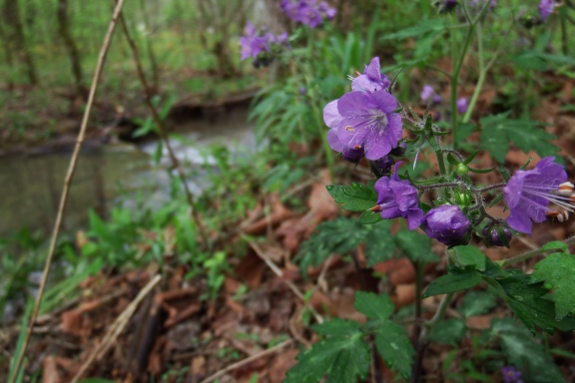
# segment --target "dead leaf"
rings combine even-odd
[[[43,369],[42,374],[44,383],[62,383],[58,370],[57,362],[55,356],[47,356],[42,362]]]
[[[204,378],[206,374],[205,365],[205,357],[203,356],[198,356],[193,358],[190,367],[189,375],[192,382],[192,383],[196,383],[201,380],[200,379]]]
[[[84,311],[80,309],[75,309],[61,313],[61,328],[62,332],[71,334],[79,337],[83,334],[84,322],[83,317]]]
[[[281,383],[285,378],[287,371],[293,367],[297,362],[295,358],[300,352],[296,349],[291,350],[283,351],[277,355],[271,362],[268,367],[269,371],[269,377],[270,383]]]
[[[415,279],[415,269],[411,261],[405,258],[400,258],[392,270],[389,276],[389,282],[392,286],[396,286],[400,284],[407,284],[412,283]]]
[[[410,284],[400,284],[396,286],[395,295],[391,297],[397,309],[409,305],[415,301],[415,297],[416,287],[414,283]]]
[[[248,251],[247,255],[244,257],[234,271],[239,277],[246,281],[246,282],[250,288],[257,288],[261,283],[264,268],[264,264],[262,260],[252,251]]]

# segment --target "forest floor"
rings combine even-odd
[[[219,379],[219,383],[240,382],[281,383],[299,351],[318,339],[308,326],[331,316],[365,322],[365,317],[354,308],[354,292],[360,290],[389,293],[398,310],[409,309],[415,300],[415,268],[407,259],[392,259],[367,268],[362,246],[357,249],[358,263],[351,262],[349,257],[334,254],[320,267],[308,270],[309,280],[303,278],[293,260],[299,246],[321,222],[335,218],[342,213],[324,187],[330,182],[327,169],[314,169],[317,176],[295,186],[286,192],[300,197],[307,206],[307,211],[302,213],[281,202],[280,195],[258,195],[259,202],[244,221],[235,223],[236,232],[217,250],[231,253],[230,248],[243,249],[243,257],[229,257],[222,291],[214,298],[204,299],[208,291],[206,275],[187,280],[188,266],[170,266],[175,258],[174,248],[165,249],[162,272],[155,262],[141,269],[118,273],[101,273],[81,283],[82,297],[39,318],[28,353],[28,371],[38,371],[42,366],[42,382],[47,383],[67,383],[78,373],[93,377],[103,377],[120,382],[174,382],[207,383]],[[575,116],[573,112],[561,111],[561,107],[573,102],[573,81],[558,96],[542,99],[533,111],[532,118],[548,123],[546,130],[555,135],[569,174],[575,174]],[[575,220],[560,222],[552,220],[536,226],[531,237],[513,237],[510,250],[503,248],[486,248],[477,240],[478,247],[493,260],[499,260],[539,247],[552,240],[562,240],[575,234]],[[445,370],[443,364],[453,346],[435,344],[426,350],[423,360],[423,375],[427,382],[443,382],[445,374],[458,370],[455,364]],[[512,314],[501,301],[499,306],[488,314],[469,318],[467,324],[473,335],[487,329],[492,318]],[[441,262],[428,265],[424,271],[423,288],[446,271],[445,246],[434,241],[433,250],[441,258]],[[356,167],[338,160],[338,165],[346,170],[339,183],[353,181],[364,182],[371,177],[368,165],[363,161]],[[512,147],[506,157],[506,166],[516,169],[532,158],[531,166],[539,159],[536,153],[526,153]],[[370,382],[393,382],[396,377],[382,360],[378,359],[371,369]],[[0,330],[0,352],[7,353],[17,339],[19,327]],[[549,337],[550,346],[571,351],[575,338],[570,334],[556,334]],[[461,344],[458,355],[461,360],[474,360],[474,346],[469,334]],[[574,379],[575,359],[560,357],[556,359],[566,379]],[[441,295],[423,300],[423,317],[429,319],[437,309]],[[477,183],[488,184],[501,181],[493,173],[472,175]],[[476,158],[478,167],[485,168],[496,165],[487,155]],[[483,109],[488,107],[496,92],[488,89],[482,94]],[[174,227],[168,225],[163,234],[166,243],[173,243]],[[504,215],[502,205],[495,205],[489,213],[499,217]],[[524,272],[532,269],[534,259],[522,264]],[[462,316],[456,310],[449,308],[446,317]],[[491,382],[502,382],[501,375],[493,373]],[[453,306],[460,304],[461,295],[456,294]],[[79,250],[87,243],[80,240],[75,244]],[[399,229],[399,224],[394,224],[392,231]],[[212,233],[214,239],[223,233]],[[413,335],[413,326],[406,327]],[[149,245],[140,243],[142,249]]]

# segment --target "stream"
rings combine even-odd
[[[156,140],[137,145],[124,143],[95,146],[88,145],[81,153],[71,187],[63,223],[63,231],[75,230],[84,226],[87,220],[89,209],[93,209],[102,216],[113,206],[121,200],[128,202],[139,193],[143,193],[150,207],[158,207],[169,198],[170,178],[166,171],[171,165],[165,146],[159,164],[155,164],[152,158],[158,144]],[[0,201],[0,237],[15,233],[25,225],[33,231],[41,230],[45,234],[50,233],[56,216],[63,182],[71,156],[71,151],[61,152],[40,155],[0,157],[0,185],[2,185]],[[206,154],[210,144],[224,144],[232,154],[232,162],[234,155],[256,150],[253,128],[247,121],[248,110],[244,107],[236,107],[219,114],[205,116],[177,125],[178,134],[170,140],[175,153],[182,165],[197,168],[200,176],[187,181],[192,193],[198,194],[209,184],[202,170],[206,162],[213,165],[215,161]]]

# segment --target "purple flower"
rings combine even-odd
[[[566,182],[567,178],[567,174],[562,166],[554,162],[554,157],[545,157],[539,161],[534,169],[516,171],[503,189],[504,198],[505,202],[510,209],[510,214],[506,221],[512,229],[525,233],[531,234],[532,228],[532,221],[539,223],[546,220],[546,211],[551,211],[547,207],[550,201],[570,212],[574,211],[569,196],[561,195],[559,191],[562,184]]]
[[[456,103],[457,107],[457,111],[460,113],[464,113],[467,111],[468,107],[468,105],[467,98],[463,97],[461,98],[459,98]]]
[[[387,90],[391,84],[390,80],[386,76],[381,73],[380,68],[380,62],[379,57],[374,57],[371,61],[369,65],[365,66],[364,73],[360,75],[353,79],[352,84],[352,90],[356,91],[375,92],[381,90]]]
[[[388,154],[395,147],[402,136],[402,120],[399,114],[393,113],[397,106],[397,100],[390,94],[383,90],[372,93],[368,93],[360,91],[353,91],[342,96],[337,103],[337,109],[342,118],[337,128],[337,135],[339,139],[345,146],[356,149],[364,148],[367,160],[376,160]]]
[[[333,20],[333,19],[337,13],[336,9],[330,7],[327,2],[323,1],[319,4],[318,9],[323,17],[327,18],[329,20]]]
[[[408,229],[413,230],[420,226],[423,218],[423,211],[419,208],[418,191],[408,180],[400,180],[398,173],[398,168],[401,162],[395,164],[395,172],[393,176],[389,177],[382,177],[375,183],[374,188],[378,195],[377,206],[371,210],[380,212],[381,217],[385,219],[391,219],[399,217],[407,218],[408,224]]]
[[[495,226],[488,225],[483,229],[482,233],[489,247],[491,245],[498,246],[505,246],[504,242],[501,238],[498,231]],[[511,239],[512,235],[511,231],[505,226],[501,226],[501,229],[505,235],[508,243]]]
[[[305,86],[301,86],[300,89],[300,93],[301,95],[305,94],[306,90]]]
[[[337,132],[337,128],[343,119],[343,118],[338,111],[338,100],[334,100],[326,105],[323,112],[324,122],[330,129],[327,134],[327,139],[330,146],[333,150],[342,153],[342,157],[348,161],[355,163],[358,163],[361,158],[365,155],[364,148],[360,147],[355,148],[344,145],[339,139]]]
[[[421,94],[420,94],[422,101],[427,102],[431,102],[434,104],[440,104],[441,102],[441,96],[436,93],[434,89],[431,85],[425,85],[422,90]]]
[[[440,10],[442,12],[446,12],[455,8],[457,4],[457,0],[444,0]]]
[[[504,382],[509,383],[522,383],[524,382],[520,379],[522,374],[520,370],[519,372],[514,366],[506,366],[501,368],[501,373],[503,377]]]
[[[462,212],[458,206],[446,205],[441,205],[430,210],[423,218],[423,228],[425,232],[430,238],[434,238],[443,243],[450,246],[466,244],[470,238],[470,227],[471,223],[468,219]]]
[[[300,6],[299,11],[299,20],[302,24],[307,25],[311,28],[315,28],[323,23],[322,16],[318,9],[310,6]]]
[[[377,160],[371,162],[371,169],[375,175],[379,178],[390,173],[395,163],[395,160],[389,154]]]
[[[538,7],[542,20],[545,21],[554,10],[555,6],[557,5],[555,0],[541,0]]]
[[[241,59],[242,61],[248,57],[252,57],[256,58],[262,51],[269,51],[269,43],[265,36],[258,36],[256,29],[250,22],[247,22],[245,29],[245,36],[240,37],[239,41],[241,48]]]
[[[404,155],[406,150],[406,143],[403,141],[402,140],[395,148],[391,150],[390,154],[394,156],[398,156],[399,157]]]
[[[290,0],[282,0],[280,4],[280,9],[291,19],[309,26],[311,28],[315,28],[323,24],[323,19],[325,18],[329,20],[333,19],[337,13],[335,9],[330,7],[324,0],[318,5],[315,0],[301,0],[294,2]]]

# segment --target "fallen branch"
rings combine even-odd
[[[139,293],[136,297],[124,310],[116,319],[107,332],[102,341],[95,351],[90,356],[86,362],[82,366],[70,383],[75,383],[85,373],[95,359],[100,359],[109,349],[113,343],[121,333],[135,312],[139,304],[154,287],[161,281],[161,275],[157,275],[152,279],[151,279],[143,289]]]
[[[98,85],[115,28],[125,0],[118,0],[100,51],[89,94],[79,133],[76,140],[76,144],[71,158],[64,182],[58,210],[49,248],[41,281],[38,291],[34,307],[30,318],[22,347],[16,358],[10,383],[14,383],[20,369],[38,313],[40,305],[47,282],[53,257],[55,252],[57,240],[61,228],[63,216],[67,202],[70,186],[79,157],[80,150],[85,137],[88,122]]]
[[[214,374],[203,380],[199,383],[209,383],[215,380],[229,372],[234,370],[251,362],[262,357],[276,352],[288,345],[290,345],[295,340],[289,339],[275,346],[247,358],[243,360],[228,366]]]
[[[256,253],[270,268],[278,277],[283,279],[287,286],[293,291],[296,296],[302,300],[304,304],[311,312],[315,318],[318,323],[323,323],[323,318],[306,300],[303,293],[301,291],[293,282],[289,280],[284,278],[282,270],[267,256],[255,242],[247,241],[250,246]]]

